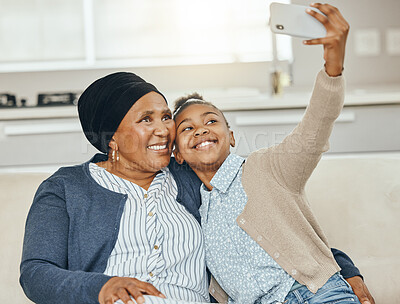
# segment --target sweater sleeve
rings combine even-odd
[[[68,269],[68,238],[70,221],[65,202],[63,186],[48,180],[41,184],[36,194],[26,222],[22,259],[20,267],[20,283],[25,293],[33,302],[41,304],[66,303],[98,303],[98,295],[101,287],[111,278],[101,273],[89,272],[78,270],[73,271]]]
[[[339,115],[343,106],[345,85],[343,76],[335,77],[329,77],[323,69],[318,74],[316,79],[312,96],[302,120],[296,128],[284,139],[282,143],[272,148],[271,149],[269,166],[277,181],[284,187],[295,193],[301,192],[311,174],[320,160],[322,153],[329,149],[329,137],[333,128],[334,122]]]
[[[346,279],[349,278],[356,276],[360,276],[362,279],[363,277],[359,270],[354,264],[353,262],[348,255],[341,251],[337,249],[333,248],[331,248],[331,250],[333,254],[336,261],[341,268],[340,274]]]

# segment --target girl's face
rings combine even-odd
[[[220,111],[211,106],[202,104],[193,104],[184,109],[175,119],[176,127],[176,135],[174,155],[179,163],[186,161],[193,170],[204,171],[217,171],[229,154],[230,152],[230,146],[234,146],[234,140],[233,133],[227,126],[225,119]]]

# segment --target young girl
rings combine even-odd
[[[334,123],[342,108],[344,97],[344,80],[342,75],[345,47],[349,26],[338,10],[330,5],[313,4],[327,16],[312,11],[308,13],[324,24],[327,30],[326,38],[305,41],[309,45],[324,44],[325,70],[320,71],[317,77],[312,97],[302,121],[288,137],[279,145],[254,152],[246,159],[230,153],[230,146],[234,146],[235,140],[221,111],[200,97],[178,101],[174,114],[177,129],[175,157],[179,163],[186,161],[203,182],[201,190],[202,202],[200,209],[202,227],[205,239],[207,265],[222,289],[214,281],[210,292],[219,302],[244,303],[359,303],[350,286],[338,273],[340,269],[333,257],[326,238],[311,211],[304,192],[305,184],[319,161],[322,153],[328,150],[328,139]]]

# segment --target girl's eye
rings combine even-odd
[[[211,124],[216,122],[218,121],[212,119],[210,120],[206,123],[206,125]]]
[[[187,127],[183,129],[182,128],[182,132],[191,130],[193,128],[191,127]]]

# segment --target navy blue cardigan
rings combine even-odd
[[[103,274],[110,254],[115,244],[118,235],[120,220],[123,211],[127,196],[107,190],[99,185],[91,178],[89,170],[89,162],[95,162],[104,161],[106,156],[102,154],[97,154],[89,161],[80,165],[61,168],[39,186],[27,218],[22,256],[20,282],[27,296],[36,303],[43,304],[52,304],[58,302],[74,304],[79,303],[98,303],[98,295],[102,287],[111,277]],[[181,204],[200,222],[199,207],[201,202],[199,189],[201,182],[190,168],[186,165],[178,165],[172,157],[169,168],[175,179],[178,189],[177,201]],[[341,268],[344,277],[351,277],[360,274],[348,256],[339,250],[332,249],[336,260]]]

